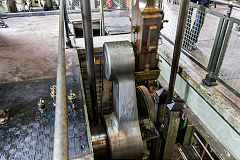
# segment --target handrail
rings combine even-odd
[[[60,0],[60,5],[59,26],[59,33],[58,50],[58,54],[57,75],[57,81],[56,98],[55,119],[54,141],[53,155],[53,159],[56,160],[67,160],[68,158],[68,148],[67,119],[67,113],[66,92],[66,69],[65,52],[65,48],[64,27],[64,0]]]
[[[236,3],[230,2],[232,1],[218,0],[211,0],[211,1],[219,4],[228,5],[229,7],[233,7],[240,8],[240,5]]]
[[[212,2],[220,4],[227,5],[230,7],[233,7],[240,8],[240,5],[236,3],[230,1],[222,0],[209,0]],[[177,0],[175,1],[180,3],[181,0]]]

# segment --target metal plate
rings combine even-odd
[[[0,109],[5,108],[11,108],[11,113],[10,118],[7,124],[3,125],[0,125],[0,160],[10,159],[19,160],[17,159],[26,160],[38,159],[45,160],[52,159],[54,124],[55,113],[50,94],[50,86],[55,84],[55,78],[53,79],[46,79],[31,81],[1,84],[0,87]],[[76,110],[73,110],[69,103],[68,108],[68,128],[69,150],[69,156],[81,155],[89,152],[89,148],[84,111],[82,106],[79,82],[79,76],[74,77],[67,77],[67,94],[71,88],[77,96],[78,100]],[[37,108],[37,103],[40,97],[45,100],[46,112],[41,115]]]

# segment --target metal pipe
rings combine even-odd
[[[64,28],[64,0],[60,0],[60,5],[59,26],[59,32],[58,51],[58,55],[57,76],[57,84],[56,99],[55,120],[54,138],[53,159],[56,160],[67,160],[68,158],[68,147],[67,118],[67,113],[66,92],[66,68],[65,53],[65,49]]]
[[[93,42],[92,23],[91,12],[90,1],[88,0],[81,0],[81,10],[83,23],[83,27],[85,44],[86,55],[87,65],[88,79],[90,87],[91,103],[92,106],[93,120],[96,124],[97,121],[97,108],[98,110],[97,103],[96,82],[95,76],[94,61],[94,53]]]
[[[67,13],[66,4],[66,0],[64,0],[64,8],[63,6],[64,12],[64,23],[65,27],[66,39],[66,47],[68,48],[72,48],[71,40],[70,39],[69,34],[70,30],[69,32],[68,20]]]
[[[237,4],[230,1],[220,0],[211,0],[211,1],[219,4],[228,5],[229,7],[233,7],[240,8],[240,5]]]
[[[103,0],[100,0],[100,4],[101,18],[101,29],[100,34],[101,32],[104,37],[105,35],[105,29],[104,16],[104,11],[103,4]]]
[[[207,153],[211,159],[211,160],[215,160],[214,159],[211,155],[207,148],[205,146],[195,132],[194,135],[204,149]]]
[[[191,146],[197,155],[200,159],[201,160],[202,160],[202,159],[197,150],[195,147],[196,146],[191,145]]]
[[[178,149],[181,155],[184,160],[188,160],[186,156],[180,147]]]
[[[201,158],[203,158],[205,154],[206,151],[204,149],[201,155]],[[206,142],[205,146],[207,149],[208,145],[208,142]]]
[[[176,78],[176,76],[178,68],[180,56],[182,43],[184,32],[186,21],[188,13],[189,4],[189,0],[182,0],[180,6],[178,21],[177,29],[176,34],[174,49],[172,63],[170,80],[169,85],[168,94],[166,102],[167,104],[171,103],[173,95],[175,82]]]

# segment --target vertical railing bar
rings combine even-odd
[[[224,58],[227,46],[230,36],[233,25],[233,20],[232,22],[230,18],[230,21],[228,29],[226,33],[226,37],[225,37],[221,52],[220,54],[219,61],[216,68],[215,75],[218,76],[220,69],[221,66]]]
[[[224,18],[220,18],[220,19],[217,30],[213,46],[211,54],[208,65],[207,70],[208,71],[209,71],[212,64],[213,58],[216,51],[217,45],[219,41],[219,38],[221,34],[222,26],[223,28]]]
[[[65,52],[65,48],[64,27],[64,0],[60,0],[60,5],[59,26],[59,33],[58,50],[58,54],[57,75],[57,81],[56,98],[55,119],[54,141],[53,155],[53,159],[56,160],[67,160],[68,158],[68,138],[67,118],[67,114],[66,93],[66,67]]]
[[[66,40],[66,44],[67,48],[72,48],[72,46],[69,34],[70,32],[69,26],[68,25],[68,21],[69,21],[66,7],[66,0],[62,0],[64,1],[63,10],[64,8],[64,22],[65,28]]]
[[[100,25],[101,30],[100,28],[100,34],[101,32],[104,37],[105,35],[105,29],[104,16],[104,11],[103,4],[103,0],[100,0],[100,11],[101,17],[100,22],[101,20],[101,27]]]
[[[209,61],[208,68],[208,73],[202,81],[202,82],[208,86],[211,86],[216,85],[216,74],[215,76],[216,69],[219,59],[223,43],[226,36],[226,32],[228,27],[230,15],[231,15],[232,7],[228,7],[227,17],[224,18],[224,21],[222,26],[221,29],[219,36],[217,40],[217,44],[215,40],[214,44],[215,50],[213,48],[213,53],[212,51],[211,57]],[[216,47],[215,45],[216,43]]]

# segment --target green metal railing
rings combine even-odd
[[[223,79],[224,77],[221,78],[220,74],[221,68],[224,64],[223,63],[225,55],[228,53],[228,50],[227,50],[229,43],[232,31],[233,31],[233,25],[235,24],[240,25],[240,20],[235,18],[229,18],[228,21],[228,27],[226,29],[224,40],[223,39],[221,51],[219,53],[218,60],[218,64],[217,62],[214,72],[215,70],[215,75],[217,80],[227,87],[229,89],[235,94],[239,97],[240,97],[239,89],[240,87],[240,76],[238,82],[237,84],[238,90],[233,88],[233,86],[231,86]],[[240,59],[240,53],[238,49],[238,54],[236,58]],[[240,71],[240,66],[239,68],[235,68],[239,73]],[[240,43],[239,40],[240,42],[239,36],[237,42]],[[235,74],[239,74],[238,75],[240,74],[236,72]],[[240,49],[239,45],[238,46]],[[234,65],[233,63],[232,65]]]
[[[231,38],[231,33],[233,32],[233,28],[234,24],[240,25],[240,20],[236,18],[231,17],[232,8],[235,7],[239,8],[240,6],[236,4],[220,0],[217,0],[216,2],[224,5],[228,5],[228,10],[226,14],[217,11],[209,8],[206,8],[195,3],[191,2],[189,8],[194,8],[198,11],[207,15],[211,15],[212,16],[217,17],[218,21],[216,33],[213,44],[211,48],[211,54],[209,59],[207,59],[208,65],[204,64],[192,54],[193,53],[184,47],[182,47],[182,53],[183,53],[200,67],[207,72],[206,76],[203,81],[206,85],[211,86],[216,85],[216,79],[236,95],[240,98],[240,77],[236,79],[232,78],[233,74],[227,77],[221,76],[221,72],[228,64],[222,63],[229,58],[227,52],[231,52],[231,49],[227,49]],[[161,33],[161,36],[171,44],[174,45],[174,41],[165,33]],[[240,66],[236,65],[233,69],[234,71],[229,70],[229,72],[235,72],[237,75],[239,70],[240,73]],[[235,53],[236,55],[236,59],[240,59],[240,54]],[[231,64],[229,61],[229,65],[234,65],[234,60]],[[240,39],[235,38],[237,42],[240,42]],[[185,36],[187,34],[185,28]]]

